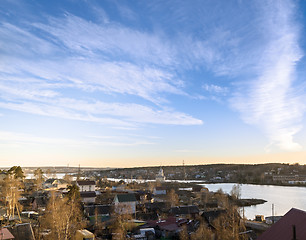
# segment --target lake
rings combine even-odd
[[[266,203],[254,206],[245,207],[245,216],[249,219],[254,219],[255,215],[272,216],[272,204],[274,204],[274,216],[283,215],[287,212],[292,208],[297,208],[306,211],[306,187],[295,187],[266,185],[262,185],[240,184],[241,194],[241,198],[256,198],[263,199],[267,201]],[[229,193],[235,184],[231,183],[219,183],[215,184],[200,184],[207,187],[211,191],[216,191],[221,188],[224,192]]]

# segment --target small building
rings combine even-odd
[[[255,221],[262,222],[264,221],[264,216],[262,215],[256,215],[255,217]]]
[[[85,216],[87,216],[91,224],[94,224],[98,222],[102,222],[106,221],[110,219],[110,215],[112,210],[112,206],[110,205],[87,205],[85,206],[84,207],[84,212]]]
[[[15,238],[13,239],[16,240],[35,240],[35,238],[34,233],[32,228],[31,223],[20,223],[22,224],[18,224],[7,227],[8,229]]]
[[[169,202],[147,202],[149,203],[145,203],[145,207],[148,212],[153,213],[167,213],[169,212],[171,207],[171,203]]]
[[[117,194],[114,199],[115,212],[119,214],[135,214],[136,210],[136,206],[137,202],[135,195],[133,193],[129,193],[127,194]]]
[[[166,219],[160,219],[156,221],[147,221],[147,224],[142,227],[147,228],[154,228],[155,230],[157,239],[179,239],[179,234],[182,229],[183,226],[186,226],[188,231],[189,225],[188,223],[192,224],[193,222],[194,221],[189,221],[186,219],[179,219],[175,217],[170,217]]]
[[[83,230],[77,230],[76,233],[75,239],[78,240],[93,240],[95,239],[94,234],[87,230],[85,229],[81,229]]]
[[[267,216],[269,217],[265,217],[265,222],[268,224],[273,224],[279,221],[283,216]]]
[[[68,188],[66,187],[70,184],[68,182],[63,179],[60,179],[50,178],[46,180],[43,184],[43,188],[47,190],[57,190],[63,188]]]
[[[46,208],[48,199],[46,197],[42,196],[37,196],[34,198],[33,199],[31,203],[33,211],[34,210],[44,210]]]
[[[191,206],[182,206],[172,207],[170,210],[170,214],[174,216],[187,217],[192,216],[190,217],[195,217],[199,215],[199,211],[198,207],[194,205],[189,205]]]
[[[166,195],[167,191],[167,189],[163,187],[155,187],[153,191],[153,194],[156,195]]]
[[[78,180],[76,183],[80,190],[80,192],[88,192],[95,191],[96,184],[95,181],[83,180]]]
[[[95,203],[96,196],[96,192],[94,191],[87,191],[83,192],[80,192],[81,201],[84,203]]]

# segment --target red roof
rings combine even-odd
[[[0,229],[0,231],[1,239],[5,240],[9,240],[14,239],[14,237],[7,228],[4,228]]]
[[[258,239],[259,240],[290,240],[294,239],[293,236],[293,225],[295,226],[296,232],[296,239],[299,240],[306,240],[306,212],[298,209],[293,208],[285,214],[282,218],[269,229],[262,234]]]
[[[151,227],[160,226],[158,227],[162,230],[170,231],[170,232],[179,230],[181,225],[185,223],[187,223],[187,221],[186,219],[182,219],[176,220],[176,218],[174,217],[170,217],[168,218],[163,220],[153,221],[155,220],[148,221],[148,225]]]

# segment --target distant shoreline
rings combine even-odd
[[[284,185],[286,184],[268,183],[251,183],[245,182],[247,183],[229,182],[216,182],[200,180],[192,179],[185,179],[187,180],[179,179],[166,179],[165,183],[169,183],[169,182],[173,183],[177,182],[179,183],[192,184],[204,184],[202,185],[209,184],[239,184],[248,185],[273,186],[293,187],[306,187],[306,185],[296,184],[290,184]],[[117,178],[107,178],[109,181],[109,179],[119,181],[121,180],[126,181],[145,181],[143,182],[150,181],[155,181],[155,179],[135,179]]]

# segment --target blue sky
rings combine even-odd
[[[34,1],[2,0],[0,14],[0,164],[5,167],[15,164],[26,166],[51,165],[122,167],[181,164],[184,159],[186,164],[224,163],[295,162],[306,163],[305,100],[305,3],[301,1],[282,0],[278,1],[75,1]]]

